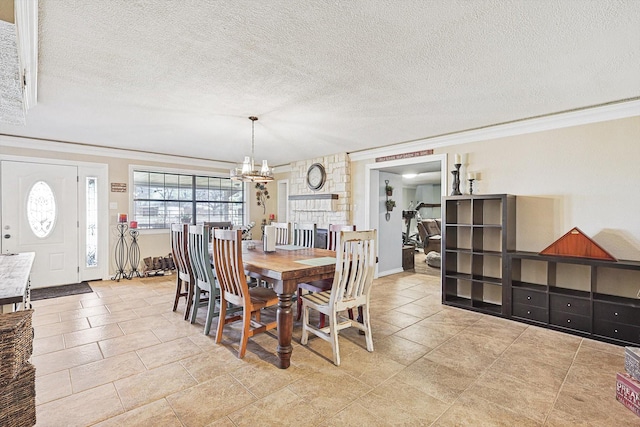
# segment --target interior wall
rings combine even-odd
[[[477,172],[479,179],[474,182],[474,194],[509,193],[517,196],[517,250],[538,252],[576,226],[619,259],[640,260],[640,222],[637,218],[640,211],[640,199],[635,188],[640,177],[636,162],[640,157],[640,116],[496,139],[434,149],[435,154],[450,153],[447,176],[450,189],[454,153],[463,154],[462,177],[469,170]],[[354,185],[358,185],[367,164],[374,160],[353,162]],[[356,205],[364,204],[365,196],[354,191]],[[363,212],[357,211],[354,216],[358,222],[364,221]],[[469,190],[465,182],[462,188],[465,193]]]
[[[403,196],[401,175],[380,171],[378,184],[373,182],[370,185],[377,185],[378,189],[377,193],[377,207],[376,211],[378,218],[378,260],[378,271],[380,275],[398,272],[402,270],[402,231],[404,223],[402,217],[402,207],[406,204]],[[389,184],[394,188],[393,195],[388,198],[392,199],[396,202],[396,206],[390,213],[390,219],[387,221],[385,216],[387,212],[385,205],[387,199],[385,189],[385,180],[389,180]]]
[[[129,165],[135,165],[197,171],[214,174],[228,174],[228,169],[215,168],[196,165],[182,164],[116,157],[76,154],[51,150],[27,149],[0,145],[1,154],[6,155],[84,162],[103,163],[108,165],[109,175],[109,183],[127,183],[127,193],[109,192],[108,200],[109,204],[109,256],[109,271],[111,275],[115,271],[114,258],[114,249],[117,238],[115,230],[117,223],[117,213],[122,212],[129,212],[130,191],[129,172]],[[141,254],[141,260],[146,257],[165,256],[170,253],[169,231],[141,230],[138,242]],[[250,185],[247,189],[249,204],[249,217],[253,218],[253,211],[257,210],[257,200]],[[258,239],[260,237],[259,222],[256,227]],[[274,204],[276,199],[272,196],[269,202]]]

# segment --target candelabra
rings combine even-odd
[[[125,223],[118,223],[116,227],[117,227],[118,237],[115,247],[115,256],[116,274],[110,279],[118,281],[122,278],[128,279],[129,278],[125,270],[127,259],[127,244],[125,238],[125,234],[129,226]]]
[[[451,195],[461,195],[460,188],[460,171],[461,163],[454,164],[456,170],[452,171],[453,178],[452,191]]]
[[[134,277],[144,277],[138,270],[139,263],[140,259],[140,251],[139,246],[137,240],[140,232],[136,229],[130,229],[129,233],[132,239],[129,249],[128,255],[129,261],[131,268],[128,278],[130,279]]]

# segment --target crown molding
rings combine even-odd
[[[427,138],[373,149],[354,152],[348,154],[351,161],[369,160],[381,157],[419,150],[438,148],[487,140],[539,132],[631,117],[640,116],[640,99],[626,101],[534,118],[528,119],[440,136]]]
[[[19,137],[4,135],[0,135],[0,146],[28,149],[69,153],[73,154],[115,158],[142,161],[151,161],[165,163],[229,170],[233,167],[236,167],[234,163],[171,155],[162,154],[147,152],[112,148],[44,140],[34,139],[26,137]]]

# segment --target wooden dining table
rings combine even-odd
[[[245,271],[248,275],[259,280],[263,280],[271,284],[278,297],[277,324],[279,367],[285,369],[289,367],[292,353],[291,339],[292,341],[293,324],[292,299],[297,290],[297,284],[306,282],[334,277],[336,257],[335,251],[316,248],[307,248],[290,245],[276,246],[275,252],[264,252],[261,242],[257,241],[254,249],[245,249],[249,245],[245,243],[242,254]]]

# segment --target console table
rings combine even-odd
[[[21,309],[23,310],[29,308],[30,302],[30,291],[29,287],[30,283],[29,278],[35,255],[34,251],[16,254],[0,254],[0,313],[12,312]]]

